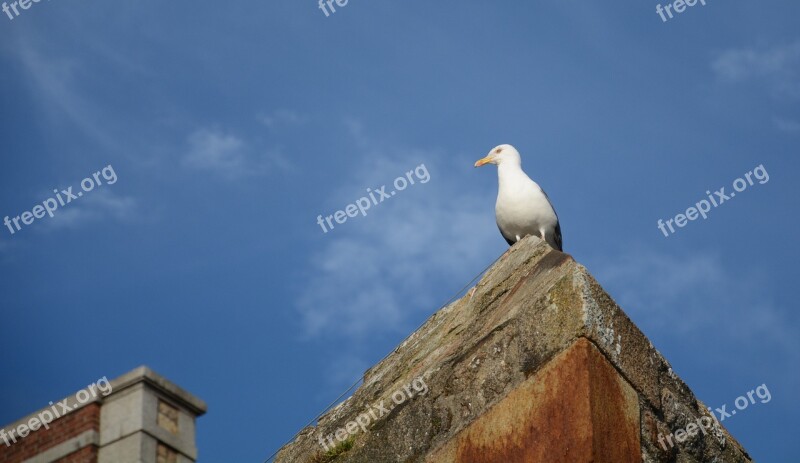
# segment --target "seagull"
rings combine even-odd
[[[498,194],[495,208],[497,225],[502,235],[511,247],[527,235],[534,235],[542,239],[557,251],[562,251],[562,237],[558,217],[547,195],[538,184],[531,179],[521,168],[521,158],[519,152],[510,144],[503,144],[492,149],[487,156],[477,161],[473,166],[478,167],[488,164],[495,164],[498,168]]]

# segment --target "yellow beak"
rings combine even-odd
[[[477,161],[474,165],[474,167],[479,167],[492,162],[492,160],[493,160],[491,156],[487,156]]]

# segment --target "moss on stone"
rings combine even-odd
[[[337,444],[336,446],[325,452],[320,452],[313,456],[308,463],[328,463],[334,461],[341,455],[353,448],[355,441],[355,437],[351,437],[346,440]]]

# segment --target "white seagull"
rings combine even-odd
[[[519,153],[512,145],[504,144],[493,148],[488,155],[475,163],[475,168],[487,164],[495,164],[498,168],[498,193],[495,210],[497,226],[510,246],[528,235],[532,235],[542,238],[553,248],[562,251],[562,237],[558,217],[547,195],[538,184],[531,179],[521,168],[521,158]]]

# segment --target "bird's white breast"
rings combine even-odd
[[[528,234],[539,235],[539,229],[553,230],[558,220],[556,214],[546,196],[538,185],[520,170],[499,171],[499,186],[495,212],[498,225],[505,234],[523,237]]]

